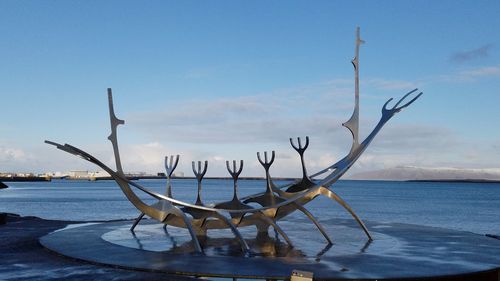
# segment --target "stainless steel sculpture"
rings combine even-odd
[[[262,160],[261,154],[257,153],[258,160],[264,168],[266,177],[266,188],[264,192],[245,197],[240,199],[237,193],[237,182],[243,168],[243,161],[240,161],[239,168],[234,160],[232,167],[226,162],[227,169],[233,180],[233,200],[216,204],[212,207],[204,205],[201,198],[201,190],[203,178],[207,170],[208,162],[191,163],[198,185],[197,201],[193,204],[174,199],[172,195],[171,177],[179,161],[179,156],[164,159],[167,173],[167,185],[166,194],[161,194],[150,190],[136,182],[130,181],[125,177],[121,162],[117,137],[117,127],[125,122],[117,118],[114,112],[111,89],[108,89],[108,94],[111,129],[111,134],[108,138],[112,144],[115,158],[116,170],[110,168],[94,157],[86,152],[68,144],[60,144],[49,141],[45,142],[54,145],[59,149],[80,157],[100,167],[111,175],[120,187],[128,199],[141,213],[132,226],[132,232],[141,219],[146,215],[164,224],[188,229],[192,238],[193,245],[196,251],[203,252],[198,237],[207,236],[207,230],[226,228],[231,229],[246,254],[251,250],[237,228],[249,226],[256,226],[258,233],[266,233],[271,225],[292,247],[292,242],[277,222],[296,210],[303,212],[320,231],[330,245],[334,243],[321,225],[305,207],[307,203],[321,195],[334,200],[350,213],[365,233],[368,240],[372,240],[370,233],[365,225],[348,204],[330,188],[355,162],[362,154],[384,125],[397,113],[414,102],[423,93],[420,93],[407,102],[402,104],[406,98],[418,89],[412,90],[400,99],[391,109],[387,107],[392,98],[383,105],[381,118],[370,134],[363,141],[359,143],[359,47],[364,42],[360,37],[360,32],[358,27],[356,39],[355,57],[352,61],[355,73],[355,104],[353,113],[349,120],[343,124],[351,133],[353,138],[351,148],[348,154],[338,162],[309,176],[305,167],[304,154],[309,145],[309,138],[305,137],[305,145],[298,137],[296,145],[291,138],[290,143],[299,155],[302,167],[302,178],[296,182],[282,186],[277,186],[273,181],[269,171],[275,157],[276,152],[272,151],[270,157],[266,151]],[[159,201],[151,205],[146,204],[136,195],[135,190],[141,191]],[[257,203],[261,207],[253,207],[248,203]],[[318,178],[323,175],[322,179]]]

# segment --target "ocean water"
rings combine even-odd
[[[494,183],[406,182],[375,181],[340,181],[331,188],[351,205],[351,206],[364,221],[396,222],[435,226],[484,234],[500,234],[500,184]],[[7,183],[10,187],[0,191],[0,211],[41,217],[47,219],[83,221],[123,219],[135,218],[139,213],[127,200],[114,181],[98,181],[94,182],[84,181],[54,180],[50,182],[29,182]],[[203,180],[202,200],[207,204],[232,199],[232,180]],[[323,197],[318,197],[306,206],[320,221],[329,218],[350,218],[349,214],[335,202]],[[178,180],[173,180],[173,197],[188,202],[194,202],[196,198],[196,180]],[[239,185],[239,193],[241,197],[265,190],[265,180],[240,180]],[[139,183],[153,190],[164,193],[166,180],[140,180]],[[156,202],[138,191],[139,196],[148,202]],[[290,218],[303,216],[300,212],[292,213]]]

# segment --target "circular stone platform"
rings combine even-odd
[[[430,277],[457,276],[468,277],[473,281],[477,276],[491,271],[491,277],[500,267],[500,240],[476,234],[445,229],[406,224],[368,222],[367,225],[374,237],[372,242],[367,241],[363,233],[352,220],[330,219],[321,222],[334,241],[335,245],[327,245],[326,241],[309,221],[298,219],[278,222],[294,243],[294,248],[288,247],[281,237],[277,240],[272,230],[267,237],[255,237],[255,228],[249,227],[240,230],[255,254],[249,257],[242,254],[238,243],[229,230],[214,230],[208,232],[208,238],[201,242],[204,251],[203,255],[195,253],[187,231],[179,228],[168,227],[166,232],[160,224],[147,220],[140,223],[134,233],[129,230],[131,221],[74,225],[42,237],[40,241],[44,247],[66,256],[96,263],[131,269],[163,272],[196,276],[277,279],[289,278],[294,269],[313,272],[315,279],[397,279]]]

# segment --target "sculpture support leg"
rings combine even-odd
[[[304,207],[298,204],[294,204],[297,208],[297,209],[305,214],[315,225],[325,238],[328,242],[329,244],[333,244],[332,240],[329,237],[325,230],[322,226],[310,212]]]
[[[194,230],[193,227],[185,213],[179,210],[178,209],[175,215],[181,216],[192,238],[192,241],[194,245],[196,251],[200,253],[203,253],[201,246]]]
[[[358,223],[361,227],[367,236],[369,240],[373,240],[373,239],[364,223],[362,221],[354,212],[350,206],[342,199],[336,194],[327,188],[321,186],[320,193],[323,195],[331,199],[336,201],[349,212]]]
[[[289,238],[281,228],[279,225],[278,225],[270,218],[261,213],[260,212],[261,216],[260,217],[267,223],[273,226],[274,229],[280,233],[280,234],[285,240],[290,247],[293,247],[293,244]]]
[[[131,232],[132,230],[132,233],[139,222],[140,222],[145,215],[145,213],[141,213],[136,219],[130,229]]]
[[[213,217],[217,218],[223,221],[229,226],[233,233],[240,242],[242,249],[244,253],[249,253],[251,252],[249,247],[239,231],[238,231],[236,227],[229,219],[222,215],[217,213],[216,213],[212,215],[214,216]]]

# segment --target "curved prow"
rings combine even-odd
[[[115,179],[118,184],[127,198],[137,209],[149,216],[160,221],[165,220],[167,214],[161,210],[148,205],[141,200],[130,187],[127,181],[119,179]],[[126,121],[117,118],[114,111],[113,102],[112,92],[111,88],[107,88],[108,97],[108,101],[110,118],[111,132],[108,138],[112,144],[117,172],[119,174],[123,176],[124,175],[121,161],[117,138],[117,128],[119,125],[123,125]]]
[[[401,103],[409,96],[419,89],[415,89],[409,92],[400,99],[392,108],[388,109],[387,105],[393,98],[389,99],[384,105],[382,109],[382,114],[381,118],[370,134],[360,143],[359,140],[359,53],[360,45],[366,42],[360,38],[360,30],[358,26],[356,33],[356,37],[355,56],[352,61],[355,72],[355,104],[353,113],[349,120],[341,125],[345,127],[351,132],[353,139],[350,152],[343,158],[339,161],[320,171],[312,175],[311,178],[314,178],[324,174],[328,175],[317,185],[321,186],[328,187],[337,181],[355,162],[362,154],[388,120],[392,118],[394,115],[410,105],[422,95],[422,91],[408,102],[400,106]]]
[[[46,140],[45,143],[55,146],[59,149],[68,153],[72,154],[85,160],[95,164],[111,175],[115,180],[126,196],[129,201],[139,210],[144,213],[153,218],[158,219],[165,220],[165,213],[160,210],[154,208],[149,206],[142,201],[133,191],[130,187],[128,182],[125,176],[121,173],[116,172],[91,155],[77,148],[67,144],[64,145],[49,141]]]
[[[328,172],[332,172],[320,182],[319,185],[327,187],[337,181],[355,162],[359,158],[383,127],[394,115],[410,105],[418,99],[423,93],[420,92],[414,97],[403,105],[399,105],[409,96],[418,91],[418,89],[414,89],[402,97],[392,108],[388,109],[387,106],[392,99],[389,99],[384,105],[382,109],[382,115],[379,121],[372,131],[357,148],[353,150],[346,156],[338,162],[318,172],[311,177],[315,177]]]

